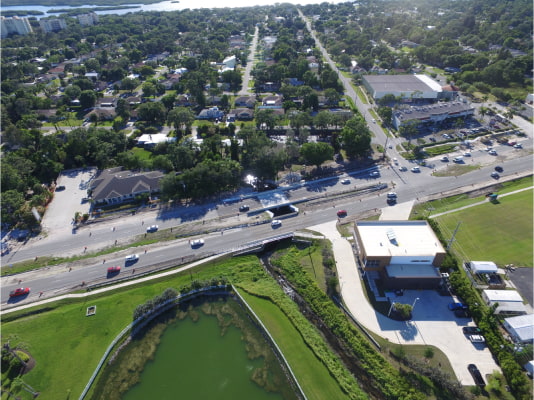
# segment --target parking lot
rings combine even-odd
[[[89,212],[90,204],[81,200],[87,196],[87,189],[89,181],[93,178],[96,173],[96,169],[79,169],[77,170],[64,171],[57,179],[57,186],[65,186],[63,190],[55,192],[53,199],[48,206],[42,221],[42,225],[48,236],[55,235],[73,234],[73,219],[76,212],[83,214]]]

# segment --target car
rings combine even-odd
[[[280,220],[276,220],[276,219],[271,221],[271,226],[274,228],[278,227],[282,225],[282,221]]]
[[[9,297],[15,297],[22,296],[26,295],[30,293],[30,288],[17,288],[9,293]]]
[[[137,254],[132,254],[125,257],[125,263],[134,262],[138,261],[139,257],[139,255]]]
[[[496,172],[492,172],[491,175],[491,177],[495,179],[499,179],[500,177],[500,175]]]
[[[118,274],[120,272],[121,268],[120,266],[111,266],[113,267],[109,267],[107,270],[108,275]]]
[[[204,240],[202,239],[196,239],[189,242],[191,243],[191,247],[194,248],[200,247],[204,245]]]
[[[513,146],[513,147],[517,149],[522,149],[522,145],[519,143],[518,143]]]
[[[393,158],[393,161],[395,165],[398,165],[398,159],[397,158]]]
[[[391,192],[387,193],[387,198],[397,199],[395,198],[397,198],[397,194],[394,192]]]
[[[467,326],[462,328],[462,332],[466,335],[480,334],[481,332],[480,328],[472,326]]]
[[[376,123],[376,121],[373,117],[372,122],[375,123]]]
[[[240,213],[241,212],[244,212],[249,211],[250,207],[247,205],[241,205],[239,208]]]
[[[471,314],[468,309],[457,309],[459,310],[455,310],[454,313],[457,318],[471,318]]]
[[[415,173],[419,173],[420,172],[420,168],[417,166],[414,167],[413,168],[412,166],[411,171]]]
[[[379,172],[377,171],[373,171],[368,175],[371,177],[377,177],[379,176]]]
[[[492,149],[488,151],[488,154],[496,156],[497,154],[498,153],[494,150]]]
[[[457,156],[459,157],[454,157],[453,160],[454,163],[463,163],[463,157],[461,156]]]
[[[470,335],[468,336],[469,340],[473,343],[485,343],[485,339],[484,336],[477,334],[473,335]]]
[[[448,309],[452,311],[463,309],[467,309],[468,307],[468,306],[460,302],[453,302],[448,304]]]
[[[148,233],[156,232],[159,228],[159,226],[157,225],[152,225],[148,227],[147,228],[146,230],[147,232]]]
[[[508,144],[508,145],[513,147],[514,146],[518,143],[514,141],[510,141],[506,143]]]
[[[347,216],[347,211],[342,209],[343,210],[338,210],[337,212],[337,216],[339,217],[343,217]]]
[[[497,166],[493,169],[495,169],[495,171],[502,173],[503,171],[503,167],[501,166]]]
[[[471,157],[471,152],[468,151],[464,153],[464,156],[467,157]]]
[[[403,172],[408,170],[407,169],[405,166],[400,166],[399,169],[399,171]]]
[[[56,191],[63,191],[67,188],[65,186],[61,185],[59,186],[57,186],[55,190]]]
[[[444,162],[448,162],[449,160],[450,159],[446,156],[442,156],[444,157],[441,157],[440,161]]]
[[[474,380],[476,385],[480,387],[484,387],[485,386],[485,382],[479,370],[475,364],[468,364],[468,369],[472,376]]]
[[[343,180],[342,178],[341,183],[345,185],[347,184],[350,184],[350,179],[346,178],[344,179]]]

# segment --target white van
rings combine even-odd
[[[462,163],[463,161],[463,157],[461,156],[457,156],[459,157],[454,157],[453,160],[453,162],[458,163]]]

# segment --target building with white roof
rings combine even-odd
[[[534,339],[534,314],[527,314],[506,318],[504,320],[503,325],[506,330],[510,335],[515,342],[526,343],[533,343]]]
[[[358,255],[365,271],[378,271],[386,287],[390,289],[429,289],[438,288],[442,282],[441,275],[439,269],[445,257],[446,252],[430,226],[426,221],[360,221],[355,224],[356,239],[358,246]]]
[[[482,297],[489,307],[496,305],[495,314],[521,315],[528,313],[520,294],[515,290],[495,290],[487,289],[482,291]]]
[[[406,75],[366,75],[362,76],[362,82],[368,91],[375,100],[379,99],[388,94],[407,99],[413,98],[416,99],[424,99],[437,100],[442,90],[441,85],[428,76],[420,74],[408,74]]]
[[[497,265],[493,262],[489,261],[471,261],[469,264],[472,273],[477,274],[486,274],[497,273],[498,269]]]
[[[168,137],[166,134],[160,133],[156,134],[144,134],[137,138],[137,142],[138,146],[141,146],[146,148],[150,148],[155,147],[158,143],[172,142],[176,141],[176,137]]]

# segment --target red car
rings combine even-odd
[[[339,217],[343,217],[347,216],[347,211],[345,210],[338,210],[337,212],[337,216]]]
[[[109,267],[107,270],[108,274],[115,274],[120,272],[121,267],[119,266],[115,266],[113,267]]]
[[[9,296],[12,297],[22,296],[25,295],[29,294],[30,290],[30,288],[18,288],[10,292]]]

